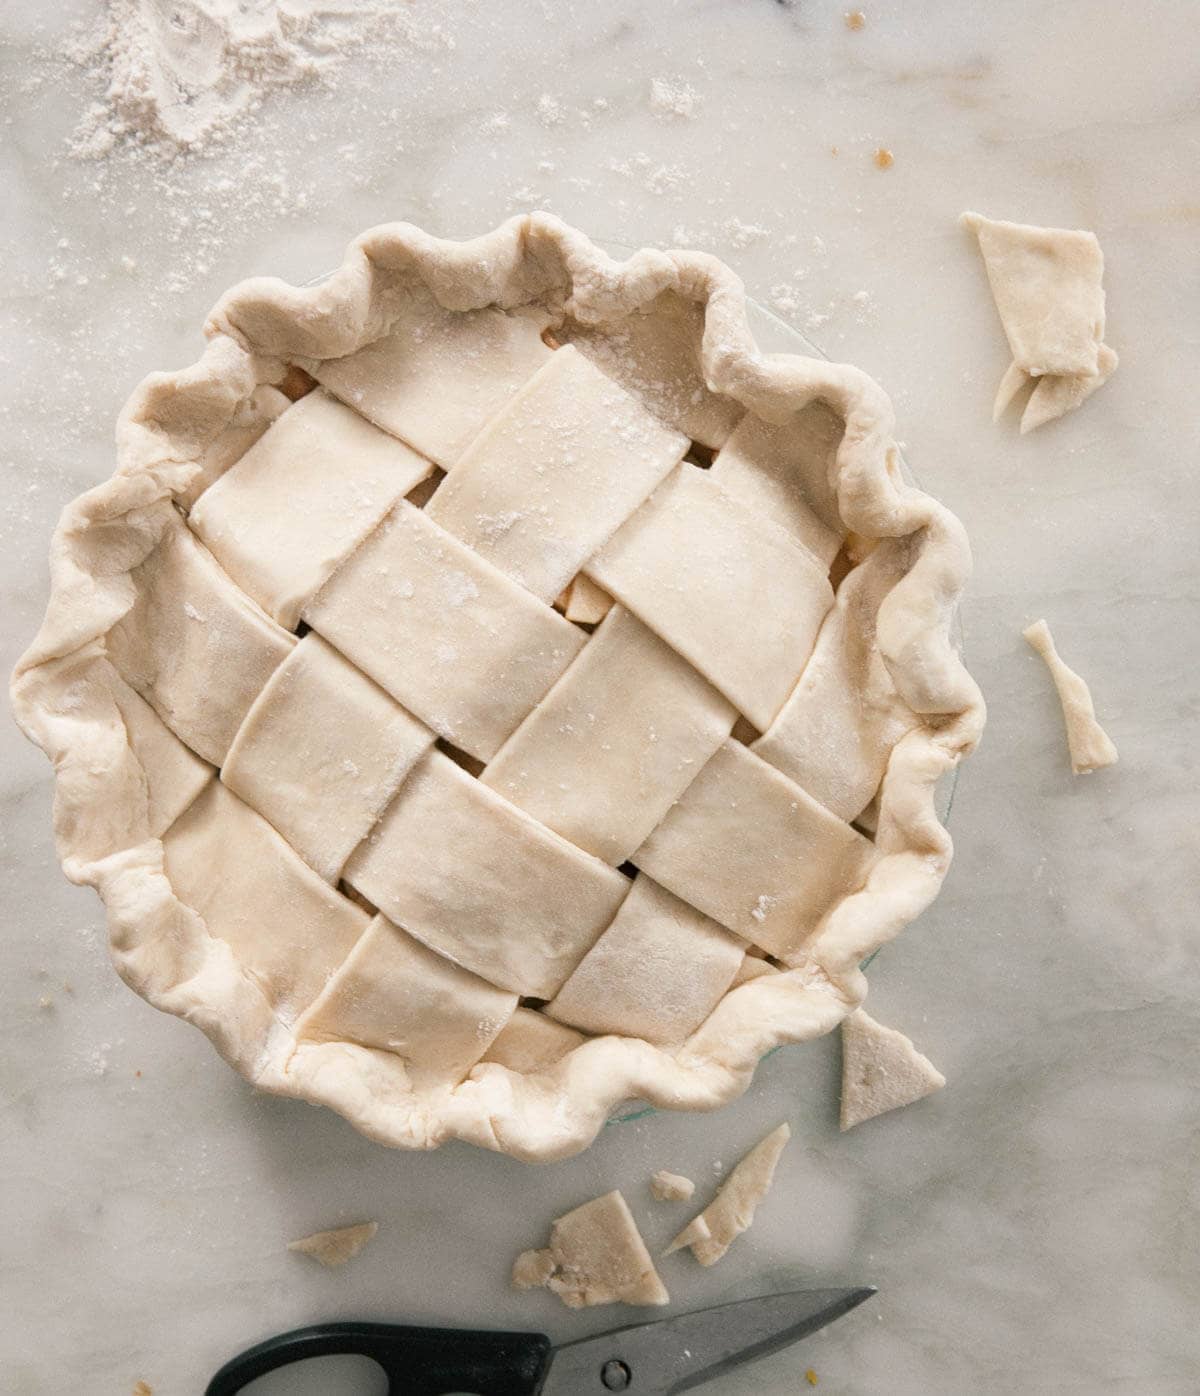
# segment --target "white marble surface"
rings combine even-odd
[[[110,471],[112,417],[141,374],[194,357],[204,311],[232,279],[265,270],[304,280],[336,263],[346,239],[370,223],[406,216],[440,233],[477,232],[525,206],[548,207],[595,234],[626,244],[693,242],[730,259],[755,295],[890,389],[915,472],[967,522],[978,564],[964,619],[967,655],[992,707],[985,744],[963,774],[952,818],[958,856],[942,900],[872,967],[873,1011],[917,1040],[950,1078],[939,1097],[838,1137],[835,1039],[776,1055],[745,1098],[718,1116],[656,1117],[609,1130],[583,1158],[539,1170],[457,1146],[427,1156],[385,1152],[328,1112],[257,1096],[219,1062],[199,1033],[134,999],[106,964],[98,901],[61,879],[50,842],[50,772],[10,725],[1,734],[5,898],[0,1022],[0,1388],[15,1393],[196,1393],[220,1359],[273,1330],[323,1317],[353,1315],[539,1327],[562,1339],[628,1320],[627,1311],[570,1314],[548,1295],[516,1296],[504,1283],[513,1252],[540,1241],[550,1217],[602,1189],[622,1185],[654,1243],[671,1233],[678,1213],[648,1201],[647,1174],[663,1164],[708,1180],[783,1116],[796,1133],[758,1227],[712,1272],[674,1256],[662,1270],[678,1305],[691,1307],[785,1285],[874,1281],[880,1297],[808,1344],[710,1385],[713,1396],[798,1390],[810,1365],[829,1393],[1188,1393],[1200,1389],[1197,924],[1197,540],[1200,68],[1192,7],[1180,2],[871,3],[859,34],[834,3],[521,4],[508,0],[440,7],[444,41],[353,64],[333,92],[292,91],[271,99],[228,153],[175,168],[70,160],[61,143],[96,91],[54,58],[72,10],[10,0],[0,21],[4,261],[0,560],[5,664],[31,637],[45,601],[47,538],[62,504]],[[1077,416],[1025,440],[987,418],[1006,354],[976,253],[954,219],[967,206],[1004,218],[1096,228],[1108,259],[1109,334],[1122,368]],[[1073,780],[1048,679],[1018,632],[1042,613],[1092,687],[1122,764]],[[296,1234],[368,1216],[380,1220],[379,1239],[345,1272],[324,1273],[282,1248]],[[690,83],[700,98],[693,117],[665,121],[648,103],[654,77]],[[896,154],[885,173],[870,158],[881,144]]]

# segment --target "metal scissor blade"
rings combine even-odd
[[[852,1288],[798,1291],[737,1301],[645,1324],[621,1328],[565,1345],[555,1350],[540,1396],[608,1396],[608,1392],[627,1390],[634,1396],[678,1396],[743,1363],[778,1350],[822,1328],[876,1293],[874,1286]],[[622,1368],[630,1375],[626,1382]]]

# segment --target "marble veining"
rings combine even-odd
[[[345,240],[372,223],[405,216],[443,234],[479,232],[519,208],[545,207],[618,244],[697,244],[731,261],[752,294],[832,355],[862,365],[890,390],[912,468],[968,525],[978,566],[963,618],[968,660],[990,703],[991,725],[958,787],[952,824],[958,859],[938,905],[872,965],[871,1012],[912,1036],[950,1078],[940,1095],[840,1137],[836,1129],[837,1039],[775,1054],[744,1099],[714,1117],[659,1115],[609,1129],[584,1157],[540,1170],[455,1145],[429,1156],[387,1153],[329,1113],[254,1095],[186,1024],[156,1013],[121,986],[106,961],[98,901],[61,879],[50,838],[50,771],[10,724],[0,731],[5,968],[0,984],[0,1388],[17,1393],[193,1393],[231,1351],[272,1331],[323,1317],[358,1316],[543,1328],[559,1340],[630,1320],[625,1310],[569,1314],[550,1295],[510,1293],[507,1267],[559,1211],[620,1184],[654,1248],[677,1230],[680,1210],[649,1201],[649,1174],[667,1166],[709,1185],[781,1117],[795,1133],[757,1227],[711,1272],[675,1255],[661,1270],[678,1306],[699,1306],[778,1286],[873,1281],[880,1297],[806,1345],[711,1384],[712,1396],[797,1391],[812,1366],[824,1391],[869,1395],[1108,1392],[1168,1396],[1200,1390],[1197,1253],[1200,1012],[1196,944],[1197,540],[1200,62],[1188,5],[1090,0],[981,6],[879,0],[852,33],[838,3],[432,4],[415,0],[408,47],[354,58],[334,84],[274,94],[225,150],[166,166],[119,152],[102,164],[69,158],[62,143],[98,92],[60,53],[90,6],[11,1],[0,21],[4,278],[0,301],[0,594],[5,665],[12,665],[43,611],[48,537],[63,503],[110,472],[113,416],[142,373],[193,358],[205,310],[229,282],[255,272],[306,280],[337,264]],[[975,246],[954,220],[964,207],[1018,220],[1095,228],[1108,259],[1109,337],[1122,359],[1115,378],[1073,417],[1024,439],[988,415],[1006,353]],[[1041,614],[1091,687],[1122,761],[1109,771],[1073,779],[1050,681],[1019,632]],[[370,1217],[380,1235],[346,1271],[323,1272],[283,1248],[296,1235]],[[695,99],[654,100],[654,80]]]

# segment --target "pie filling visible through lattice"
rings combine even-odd
[[[233,1065],[263,1088],[330,1104],[384,1143],[427,1148],[452,1135],[531,1159],[584,1148],[616,1103],[638,1097],[667,1108],[711,1108],[743,1090],[765,1050],[829,1031],[864,998],[860,960],[936,896],[951,850],[933,809],[933,786],[978,740],[984,708],[947,635],[970,556],[958,521],[899,475],[888,399],[857,369],[756,351],[736,276],[703,254],[647,252],[617,264],[557,219],[532,214],[461,245],[394,224],[364,234],[333,278],[308,290],[260,279],[234,288],[209,317],[207,353],[192,369],[149,377],[121,415],[117,474],[66,508],[55,539],[47,621],[13,677],[16,715],[57,767],[56,830],[66,872],[105,897],[117,969],[148,1000],[199,1025]]]

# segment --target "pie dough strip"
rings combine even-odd
[[[551,999],[611,920],[632,885],[625,876],[572,846],[497,795],[435,748],[416,765],[370,837],[352,855],[345,868],[344,879],[414,937],[492,983],[525,996]]]
[[[175,501],[185,512],[189,511],[199,497],[234,464],[240,459],[278,417],[291,406],[291,401],[275,387],[265,385],[256,389],[245,403],[241,404],[233,419],[200,454],[197,462],[186,466],[190,477],[185,485],[175,493]]]
[[[173,510],[155,548],[130,574],[135,591],[134,604],[108,634],[105,647],[115,668],[153,707],[169,728],[199,756],[219,767],[247,711],[271,675],[297,641],[273,621],[231,581]]]
[[[1094,375],[1098,368],[1098,347],[1104,335],[1105,299],[1102,287],[1103,255],[1095,235],[1087,231],[1040,227],[990,219],[973,212],[964,212],[958,221],[977,236],[993,296],[1016,366],[1029,376],[1058,375]]]
[[[552,602],[589,559],[677,465],[688,448],[688,438],[664,426],[635,399],[570,346],[558,350],[472,442],[426,508],[430,518],[546,603]]]
[[[280,1018],[289,1024],[310,1004],[353,948],[368,924],[367,913],[320,880],[270,825],[219,782],[211,782],[163,838],[163,867],[180,901],[201,916],[208,935],[226,942],[244,973],[257,984]]]
[[[736,714],[733,706],[685,661],[627,610],[615,605],[566,672],[506,742],[484,771],[482,781],[564,838],[616,867],[627,860],[658,824],[730,732]]]
[[[918,723],[918,716],[902,701],[876,642],[876,620],[883,600],[909,568],[909,544],[886,539],[844,578],[800,680],[773,723],[750,747],[843,820],[856,820],[878,790],[892,750],[901,737]]]
[[[425,287],[416,287],[391,314],[386,333],[342,356],[325,358],[311,366],[315,377],[328,389],[370,421],[404,441],[444,469],[450,471],[474,437],[552,354],[540,335],[550,316],[543,314],[504,315],[491,306],[465,312],[445,308]]]
[[[818,930],[823,917],[835,902],[862,886],[877,856],[873,845],[778,771],[737,742],[728,741],[717,752],[632,859],[641,870],[738,935],[782,958],[798,953]]]
[[[432,464],[318,388],[288,408],[250,449],[201,496],[189,514],[189,523],[233,579],[287,630],[295,630],[303,608],[343,560],[377,525],[392,506],[432,472]]]
[[[349,1041],[395,1054],[401,1058],[416,1091],[458,1083],[480,1059],[517,1008],[517,995],[502,991],[431,950],[380,915],[372,921],[348,956],[295,1026],[298,1041]]]
[[[744,956],[744,943],[643,874],[638,876],[615,917],[544,1010],[549,1016],[593,1035],[613,1033],[666,1046],[678,1045],[694,1032],[729,988]]]
[[[518,1074],[534,1074],[553,1065],[586,1040],[583,1034],[556,1022],[539,1011],[518,1007],[484,1054],[482,1061],[501,1065]]]
[[[696,668],[761,731],[774,719],[804,669],[820,626],[834,599],[825,569],[811,553],[721,488],[709,473],[686,462],[680,465],[589,563],[585,571]]]
[[[772,427],[751,415],[745,416],[713,460],[710,478],[753,511],[761,514],[811,553],[827,572],[842,544],[842,531],[837,526],[836,505],[827,482],[829,463],[836,458],[836,446],[841,434],[841,425],[822,404],[811,404],[786,430]],[[829,524],[816,512],[819,508],[835,522]]]
[[[1047,622],[1043,618],[1023,630],[1023,636],[1044,661],[1052,677],[1062,708],[1072,768],[1075,774],[1083,774],[1112,765],[1119,759],[1117,749],[1096,719],[1088,684],[1064,663],[1057,651]]]
[[[272,823],[288,842],[325,880],[336,885],[350,852],[365,838],[415,763],[434,742],[434,735],[314,632],[308,633],[270,678],[241,725],[222,767],[221,778],[226,785]]]
[[[483,760],[490,759],[582,649],[588,637],[433,522],[426,513],[402,500],[379,528],[342,565],[304,611],[305,620],[415,716],[454,745]]]

